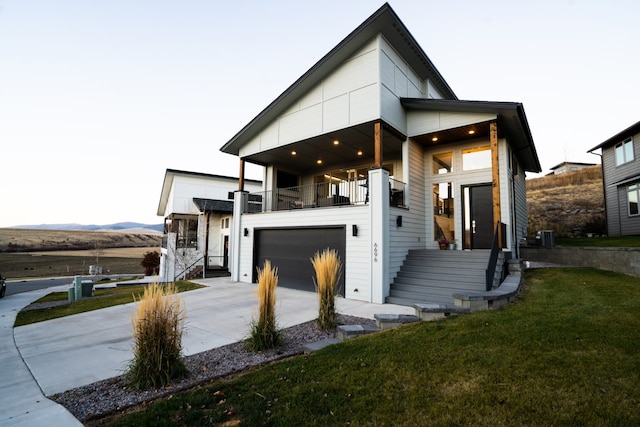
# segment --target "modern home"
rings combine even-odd
[[[164,232],[162,240],[160,267],[160,281],[168,282],[187,277],[202,277],[214,273],[228,272],[229,238],[232,221],[234,191],[238,189],[238,178],[170,169],[166,169],[157,215],[164,217]],[[250,191],[258,191],[262,189],[262,182],[253,180],[244,180],[244,186]]]
[[[571,162],[566,161],[561,163],[550,168],[551,172],[548,175],[556,175],[564,173],[577,171],[585,168],[595,166],[595,163],[591,163]]]
[[[635,153],[640,153],[640,121],[594,147],[587,152],[591,153],[601,149],[601,161],[607,230],[609,236],[634,235],[640,235],[640,210],[638,204],[640,200],[640,157]]]
[[[263,190],[256,192],[241,186],[235,194],[234,219],[231,234],[230,274],[235,281],[256,282],[256,270],[268,258],[279,270],[279,286],[314,290],[311,258],[315,252],[327,248],[337,249],[343,264],[339,293],[347,298],[380,303],[389,302],[408,304],[418,301],[453,303],[452,293],[459,290],[485,290],[500,283],[494,272],[498,261],[518,256],[518,244],[527,234],[525,173],[542,171],[522,103],[459,100],[423,50],[389,5],[384,4],[261,112],[220,149],[239,157],[241,172],[246,162],[264,166]]]

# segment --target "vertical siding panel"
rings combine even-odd
[[[409,250],[413,249],[424,248],[426,236],[425,231],[425,183],[424,179],[425,169],[423,150],[420,145],[411,140],[404,143],[408,145],[408,158],[404,160],[408,163],[408,181],[405,177],[409,199],[406,203],[409,209],[391,207],[389,218],[389,233],[391,250],[389,260],[389,283],[392,283],[404,261]],[[398,228],[396,221],[398,216],[402,216],[402,226]]]

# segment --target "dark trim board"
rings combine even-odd
[[[254,230],[254,260],[253,283],[257,282],[257,267],[262,268],[266,259],[270,260],[272,265],[278,268],[279,286],[306,291],[315,291],[314,280],[315,274],[310,259],[319,251],[328,248],[337,250],[343,266],[345,265],[346,232],[346,225],[339,226],[315,227],[265,228]],[[344,270],[339,280],[338,293],[344,295]]]

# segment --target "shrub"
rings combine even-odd
[[[592,233],[598,235],[606,235],[607,233],[606,224],[604,216],[596,216],[591,218],[588,222],[584,224],[583,229],[584,233]]]
[[[341,263],[337,251],[327,248],[321,252],[316,252],[315,256],[311,259],[316,275],[314,282],[319,301],[318,324],[319,329],[324,330],[329,330],[334,329],[337,325],[337,318],[335,306],[335,299],[336,289],[341,272]]]
[[[282,343],[281,333],[277,327],[275,311],[276,291],[278,281],[277,268],[272,268],[270,261],[266,259],[263,269],[258,268],[258,287],[257,294],[259,302],[259,313],[257,322],[254,318],[251,327],[250,337],[248,340],[248,347],[253,350],[257,351],[274,348],[278,346]]]
[[[156,388],[166,386],[171,380],[185,377],[188,372],[181,353],[182,349],[181,345],[184,320],[184,307],[174,284],[163,286],[155,283],[146,287],[142,297],[138,302],[132,318],[134,341],[134,358],[130,363],[128,371],[132,385],[139,389],[151,387]]]
[[[157,274],[159,270],[160,262],[160,253],[157,251],[149,251],[144,253],[142,263],[141,261],[141,266],[143,266],[145,270],[145,275],[149,276],[153,274]]]

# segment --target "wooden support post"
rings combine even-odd
[[[240,158],[239,182],[238,185],[238,190],[240,191],[244,191],[244,176],[245,164],[245,160]]]
[[[382,137],[381,122],[379,121],[374,123],[374,167],[378,168],[382,166]]]
[[[500,180],[500,170],[498,146],[498,141],[497,122],[490,122],[490,141],[492,161],[492,187],[493,209],[493,227],[495,232],[496,225],[498,225],[497,231],[498,235],[498,247],[502,249],[502,237],[501,214]]]

